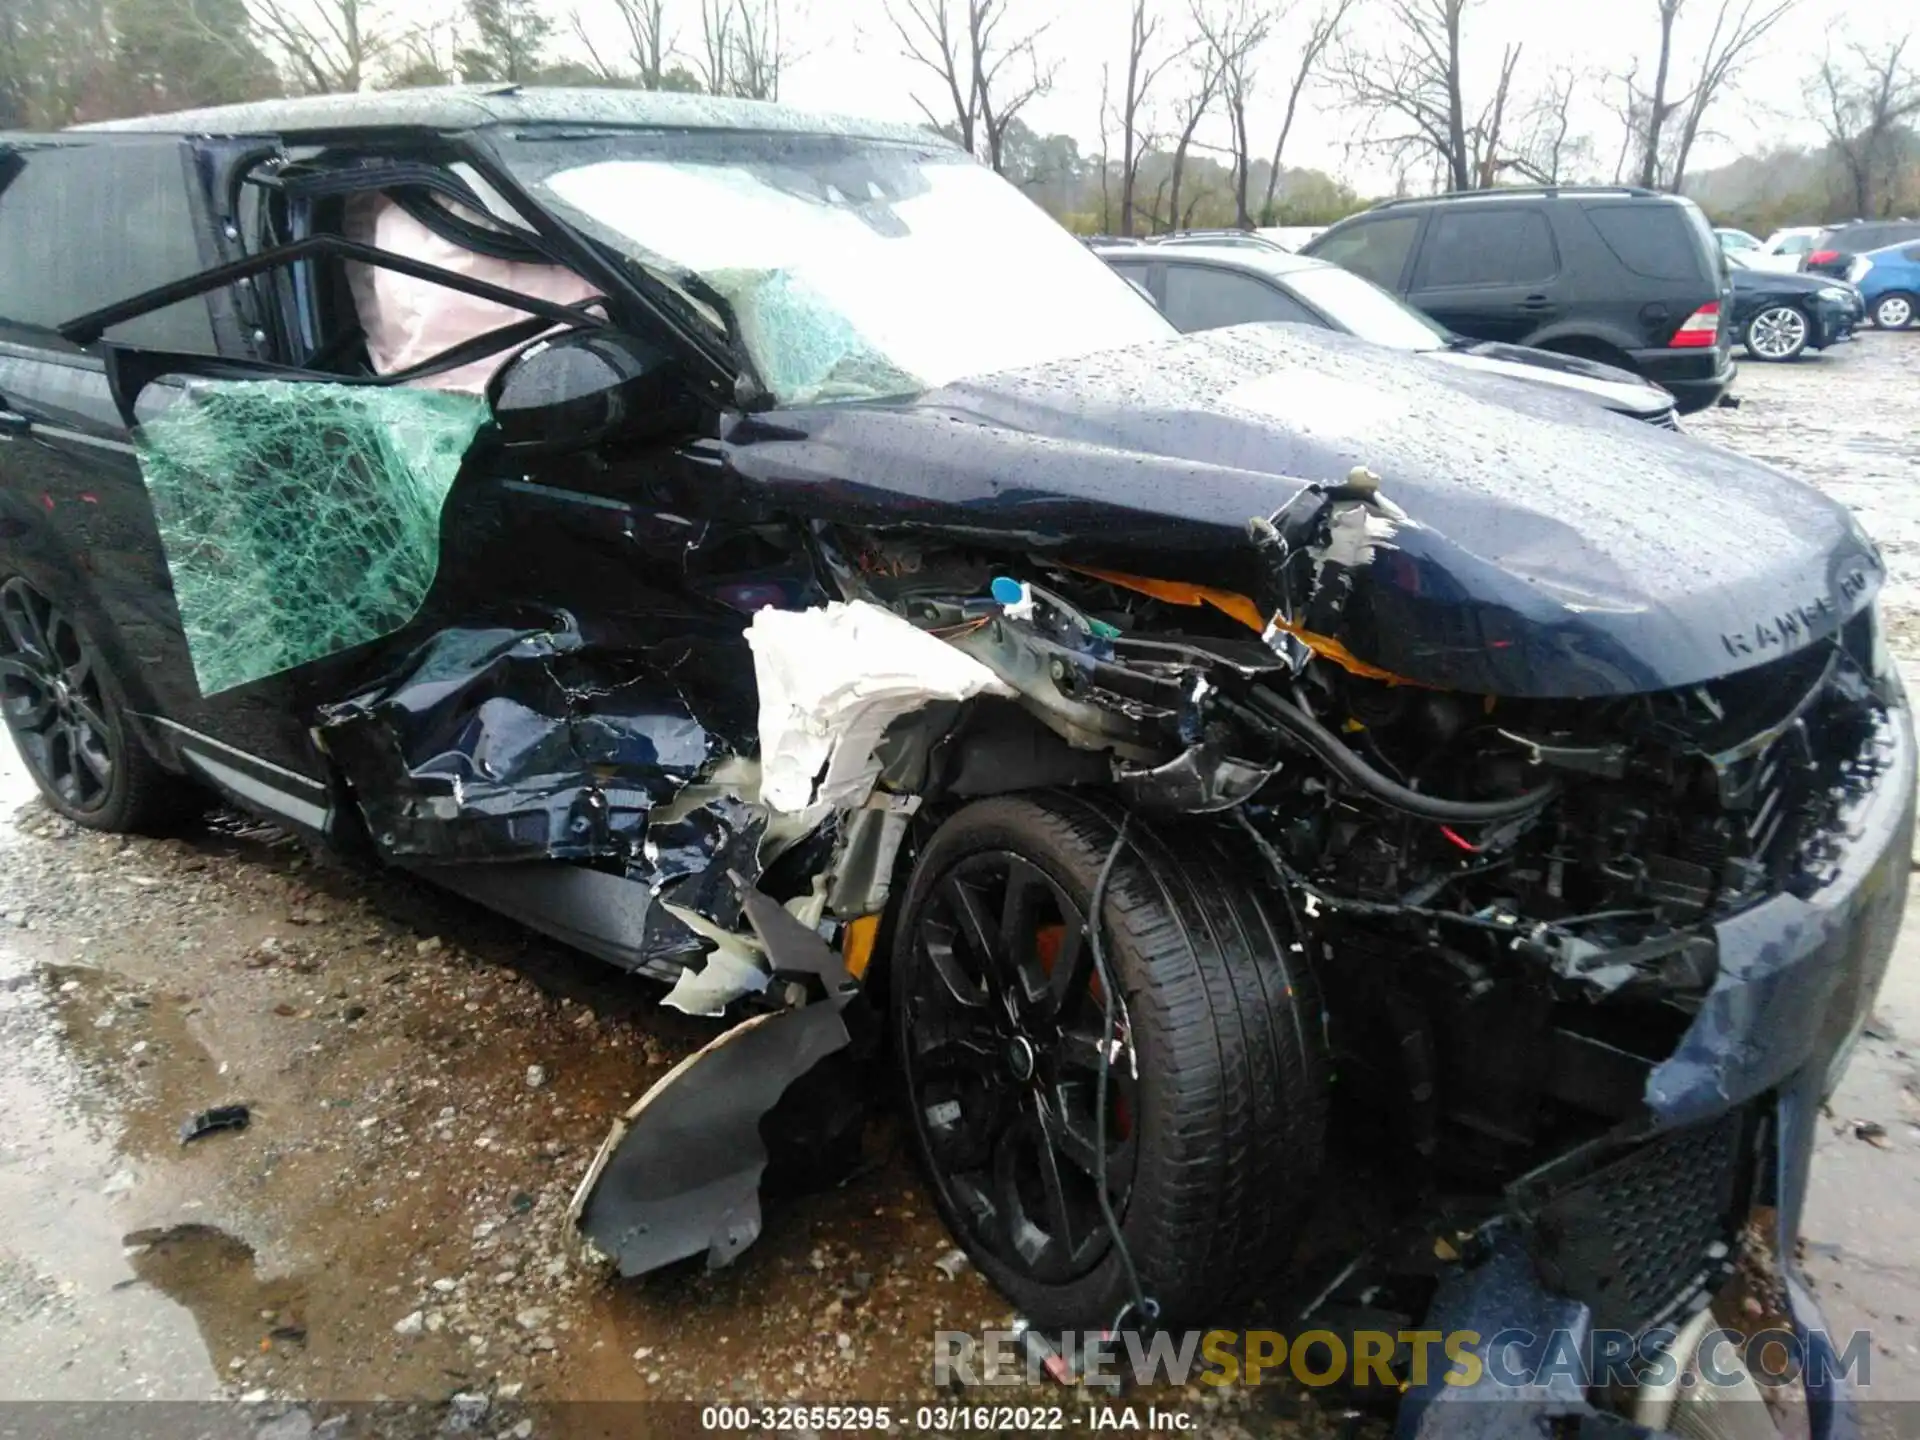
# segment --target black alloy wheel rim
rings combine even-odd
[[[1101,1262],[1112,1244],[1098,1203],[1095,1117],[1103,1025],[1103,996],[1081,906],[1035,864],[1008,851],[989,851],[963,858],[943,875],[921,906],[912,940],[917,951],[900,1035],[912,1119],[945,1206],[976,1246],[1039,1283],[1063,1284],[1085,1276]],[[1107,1089],[1106,1166],[1108,1194],[1117,1218],[1122,1216],[1135,1171],[1137,1092],[1133,1045],[1124,1005],[1117,1001]]]
[[[77,812],[101,809],[112,793],[116,739],[107,718],[96,659],[70,619],[29,584],[17,578],[0,587],[0,708],[29,769],[43,786]]]

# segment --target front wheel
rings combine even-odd
[[[1877,327],[1886,330],[1897,330],[1909,328],[1914,323],[1917,302],[1915,296],[1904,292],[1891,292],[1877,299],[1874,309],[1874,320]]]
[[[1743,343],[1750,356],[1758,360],[1773,361],[1790,361],[1798,358],[1806,349],[1810,338],[1810,324],[1806,314],[1795,305],[1776,305],[1762,310],[1749,321],[1743,336]]]
[[[1306,958],[1277,893],[1206,829],[1159,830],[1135,817],[1114,862],[1102,905],[1106,967],[1118,979],[1111,1044],[1104,1047],[1107,998],[1087,926],[1094,891],[1117,834],[1118,810],[1075,796],[1054,793],[988,799],[959,810],[933,836],[915,868],[897,925],[891,986],[892,1030],[914,1139],[942,1216],[981,1271],[1035,1324],[1054,1328],[1108,1324],[1133,1294],[1095,1188],[1103,1183],[1127,1249],[1165,1325],[1197,1324],[1236,1308],[1283,1274],[1295,1221],[1312,1194],[1324,1150],[1327,1084],[1320,1011]],[[1101,1066],[1108,1068],[1105,1113],[1097,1107]]]

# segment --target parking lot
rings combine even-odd
[[[731,1270],[614,1282],[577,1264],[569,1239],[567,1200],[612,1118],[713,1029],[664,1011],[616,974],[415,885],[319,863],[275,832],[226,816],[176,840],[123,840],[78,830],[37,807],[12,751],[0,753],[0,1095],[12,1123],[0,1142],[0,1340],[14,1360],[0,1372],[0,1398],[407,1399],[900,1399],[922,1393],[932,1331],[1003,1323],[1007,1306],[972,1272],[937,1267],[950,1246],[885,1115],[869,1126],[867,1165],[839,1189],[769,1206],[765,1235]],[[1920,1220],[1920,1080],[1902,1036],[1920,1037],[1920,938],[1907,940],[1826,1131],[1808,1221],[1806,1263],[1837,1326],[1875,1331],[1875,1395],[1920,1400]],[[1874,334],[1794,366],[1744,366],[1740,406],[1689,420],[1694,433],[1800,473],[1854,508],[1881,545],[1891,573],[1885,604],[1897,653],[1920,668],[1920,335]],[[247,1104],[251,1126],[182,1145],[181,1123],[212,1106]],[[1192,1396],[1265,1427],[1291,1399]]]

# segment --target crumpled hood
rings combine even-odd
[[[1336,608],[1328,595],[1300,617],[1366,661],[1413,681],[1482,693],[1545,696],[1621,694],[1683,686],[1766,662],[1830,633],[1872,599],[1883,574],[1877,554],[1848,511],[1780,471],[1700,441],[1604,411],[1582,398],[1444,366],[1334,334],[1287,326],[1240,326],[952,384],[904,405],[823,406],[744,421],[726,440],[744,479],[772,482],[815,513],[990,539],[1080,562],[1250,588],[1249,516],[1272,514],[1308,481],[1339,483],[1358,465],[1381,476],[1381,494],[1405,514],[1356,566]]]

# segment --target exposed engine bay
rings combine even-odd
[[[1672,691],[1577,702],[1466,695],[1397,680],[1291,620],[1297,592],[1323,594],[1402,522],[1365,473],[1347,485],[1249,528],[1274,582],[1263,598],[1142,577],[819,526],[813,538],[839,602],[803,614],[823,621],[804,647],[808,672],[843,709],[771,715],[779,689],[762,665],[761,787],[820,827],[773,856],[758,882],[805,922],[798,934],[834,936],[858,974],[940,818],[983,796],[1061,787],[1115,794],[1144,826],[1211,827],[1250,883],[1279,895],[1324,1004],[1315,1013],[1333,1082],[1325,1196],[1338,1205],[1366,1192],[1365,1226],[1400,1238],[1360,1244],[1370,1275],[1431,1285],[1435,1235],[1447,1255],[1514,1215],[1536,1223],[1535,1259],[1609,1323],[1640,1332],[1731,1273],[1746,1209],[1764,1188],[1765,1127],[1742,1112],[1645,1147],[1672,1065],[1719,974],[1712,923],[1773,894],[1817,888],[1839,811],[1878,777],[1893,733],[1869,612],[1837,639],[1725,679]],[[1640,1154],[1689,1194],[1661,1238],[1621,1259],[1612,1217],[1595,1199]],[[766,1004],[768,978],[826,969],[729,945],[713,912],[708,998]],[[900,688],[893,650],[862,614],[905,623],[978,663],[977,677],[928,668],[923,693]],[[1355,1236],[1315,1228],[1291,1268],[1324,1309],[1356,1275]],[[783,723],[820,742],[782,771]],[[716,1264],[740,1251],[738,1229],[711,1239]],[[870,627],[841,655],[830,639],[840,624]],[[677,1254],[705,1247],[705,1217]]]
[[[1245,597],[1133,577],[1054,567],[1011,582],[982,557],[970,570],[974,600],[953,600],[966,560],[879,545],[854,557],[867,592],[986,663],[1019,691],[1024,708],[1071,745],[1109,750],[1117,790],[1145,813],[1208,813],[1237,828],[1302,910],[1325,961],[1317,968],[1344,1081],[1372,1099],[1410,1155],[1499,1182],[1643,1112],[1649,1071],[1670,1056],[1715,977],[1714,945],[1700,923],[1808,880],[1839,797],[1872,779],[1881,714],[1870,678],[1871,627],[1856,623],[1844,641],[1690,689],[1597,701],[1519,700],[1463,695],[1395,681],[1328,642],[1278,623],[1259,641],[1244,622],[1260,613]],[[1328,508],[1337,528],[1372,502],[1351,499]]]

